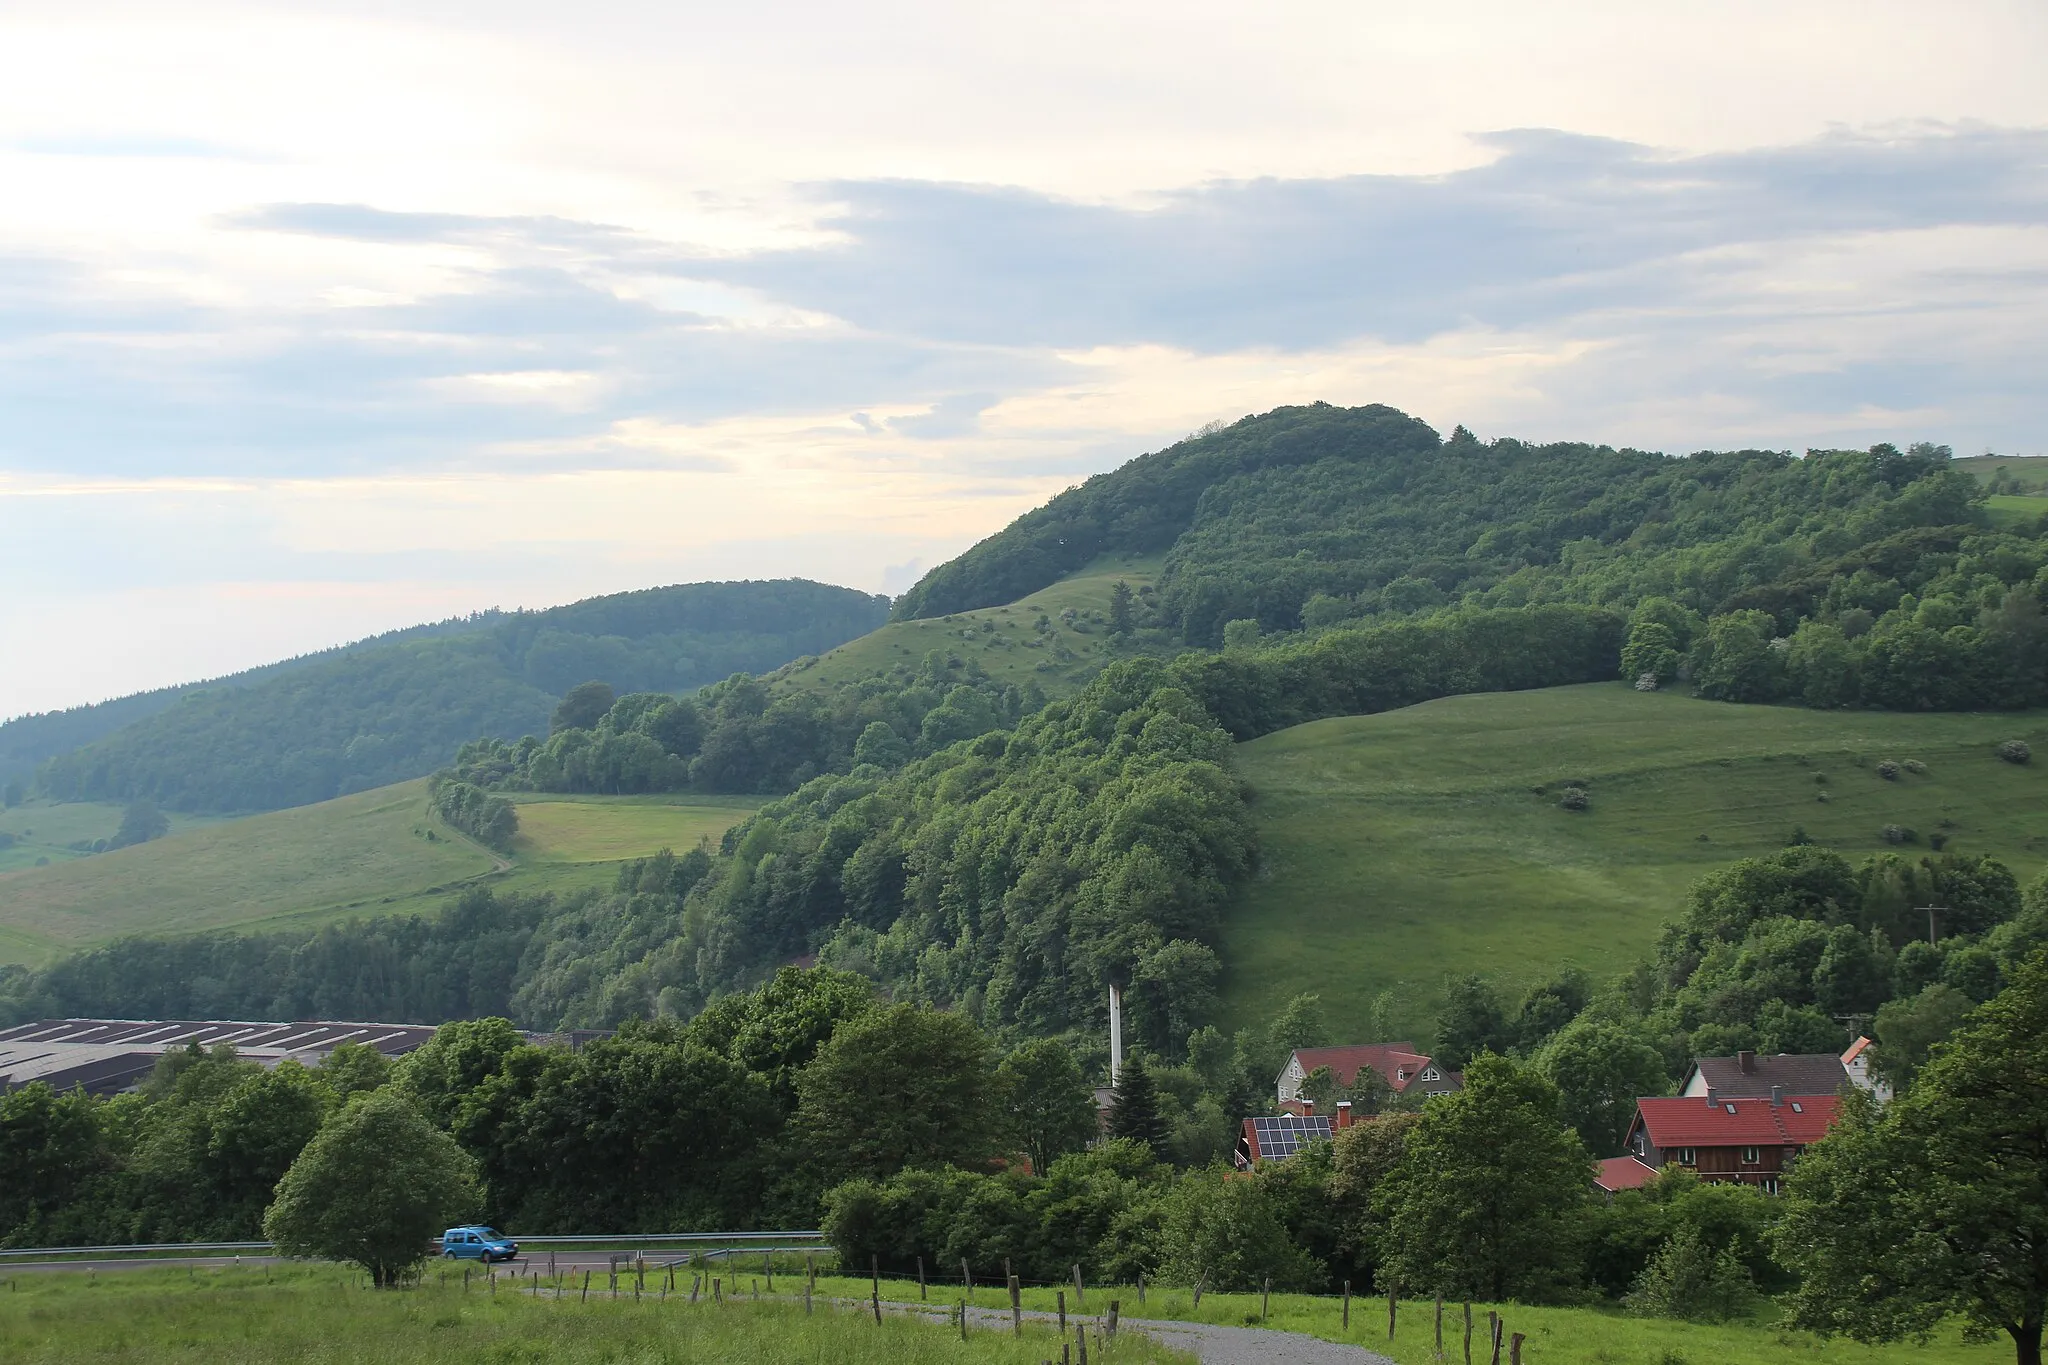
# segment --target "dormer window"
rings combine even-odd
[[[1439,1071],[1433,1067],[1423,1070],[1421,1075],[1421,1079],[1426,1082],[1433,1082],[1441,1079]]]

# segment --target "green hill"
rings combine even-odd
[[[543,797],[521,806],[521,835],[506,858],[473,843],[429,813],[425,782],[417,780],[308,806],[228,821],[179,821],[167,837],[127,849],[0,872],[0,962],[36,964],[128,934],[176,934],[209,929],[265,930],[318,924],[351,916],[440,911],[452,891],[472,883],[532,892],[604,884],[618,861],[717,840],[756,804],[746,799]],[[110,823],[107,807],[33,806],[7,812],[12,821],[33,828],[96,828]]]
[[[473,630],[354,649],[242,685],[188,692],[154,713],[47,763],[37,779],[42,792],[60,801],[122,801],[145,796],[172,810],[226,812],[281,809],[426,775],[469,739],[545,733],[554,702],[570,688],[595,677],[624,692],[685,691],[741,671],[759,673],[861,634],[883,621],[887,600],[849,589],[796,580],[697,584],[596,598],[557,609],[479,617]]]
[[[1733,860],[1782,848],[1797,830],[1852,857],[1887,849],[1885,825],[1910,828],[1916,841],[1897,850],[1923,856],[1938,835],[1952,851],[1997,855],[2025,880],[2048,862],[2048,770],[1998,761],[1993,745],[2011,737],[2048,745],[2048,714],[1891,714],[1730,705],[1606,684],[1444,698],[1394,712],[1310,722],[1236,746],[1261,844],[1260,868],[1229,905],[1222,943],[1228,1009],[1240,1021],[1262,1021],[1296,992],[1318,991],[1339,1035],[1360,1037],[1377,992],[1390,991],[1402,1035],[1428,1036],[1445,974],[1481,973],[1517,987],[1572,961],[1597,973],[1623,968],[1647,951],[1695,878]],[[1583,814],[1561,809],[1558,796],[1568,782],[1584,782],[1591,804]],[[1903,765],[1895,781],[1878,775],[1885,760]]]

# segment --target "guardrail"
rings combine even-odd
[[[666,1245],[686,1247],[716,1244],[772,1242],[779,1245],[718,1248],[722,1255],[734,1252],[786,1251],[823,1249],[818,1247],[785,1245],[791,1243],[821,1243],[824,1234],[819,1230],[649,1234],[593,1234],[526,1236],[514,1235],[512,1239],[524,1247],[590,1247],[600,1250],[611,1246],[660,1247]],[[110,1257],[169,1253],[196,1256],[236,1253],[266,1253],[274,1250],[274,1243],[268,1241],[175,1243],[0,1249],[0,1260],[33,1258]]]

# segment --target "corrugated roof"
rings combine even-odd
[[[1767,1099],[1716,1097],[1712,1103],[1698,1097],[1639,1098],[1637,1122],[1647,1131],[1651,1143],[1659,1148],[1777,1145],[1807,1145],[1824,1136],[1836,1114],[1838,1099],[1834,1094],[1788,1096],[1783,1104],[1774,1105]]]

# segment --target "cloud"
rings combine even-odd
[[[626,243],[632,235],[617,227],[546,216],[484,216],[448,213],[390,211],[363,204],[321,203],[273,203],[222,216],[223,225],[231,228],[288,233],[381,243],[465,242],[485,238],[507,238],[539,243]]]
[[[973,434],[980,429],[981,415],[998,401],[998,395],[990,393],[950,395],[933,404],[927,413],[893,418],[887,424],[890,430],[913,438],[929,440]]]

